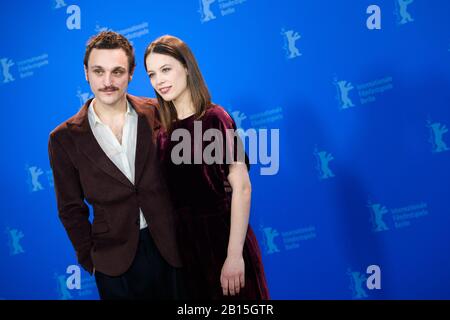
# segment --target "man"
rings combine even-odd
[[[181,262],[176,242],[173,210],[161,174],[154,140],[159,124],[155,116],[156,100],[138,98],[126,93],[128,84],[131,80],[135,66],[134,50],[126,38],[114,32],[102,32],[90,39],[87,45],[84,59],[85,75],[95,97],[86,102],[79,112],[52,131],[49,140],[49,156],[53,173],[59,216],[76,251],[78,261],[90,274],[94,274],[101,299],[175,299],[183,297],[180,273]],[[93,223],[89,223],[89,210],[85,201],[93,206],[94,216]]]

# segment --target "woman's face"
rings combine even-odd
[[[176,59],[168,55],[152,53],[147,56],[146,61],[147,72],[153,87],[161,96],[166,101],[175,101],[184,95],[188,92],[187,81],[187,69]]]

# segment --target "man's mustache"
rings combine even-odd
[[[115,91],[120,90],[116,87],[112,86],[108,87],[105,87],[101,89],[98,90],[100,91]]]

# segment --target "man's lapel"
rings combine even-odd
[[[88,117],[88,107],[93,99],[89,99],[76,115],[74,117],[72,121],[67,123],[69,131],[73,138],[73,140],[79,150],[97,167],[126,186],[133,187],[133,185],[123,173],[115,165],[104,152],[98,143],[90,127]]]
[[[148,106],[156,102],[150,99],[143,100],[131,95],[126,96],[134,108],[138,115],[138,121],[136,145],[135,168],[135,186],[139,183],[142,174],[150,152],[155,152],[155,131],[159,129],[159,125],[155,121],[155,107]]]
[[[147,122],[145,115],[138,113],[139,116],[138,121],[137,134],[136,145],[135,168],[135,184],[137,185],[143,172],[147,158],[149,153],[149,149],[152,147],[151,142],[152,137],[150,128]]]

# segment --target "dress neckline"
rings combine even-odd
[[[186,117],[181,119],[178,119],[175,121],[179,122],[187,120],[195,116],[197,114],[195,113],[192,114]]]

